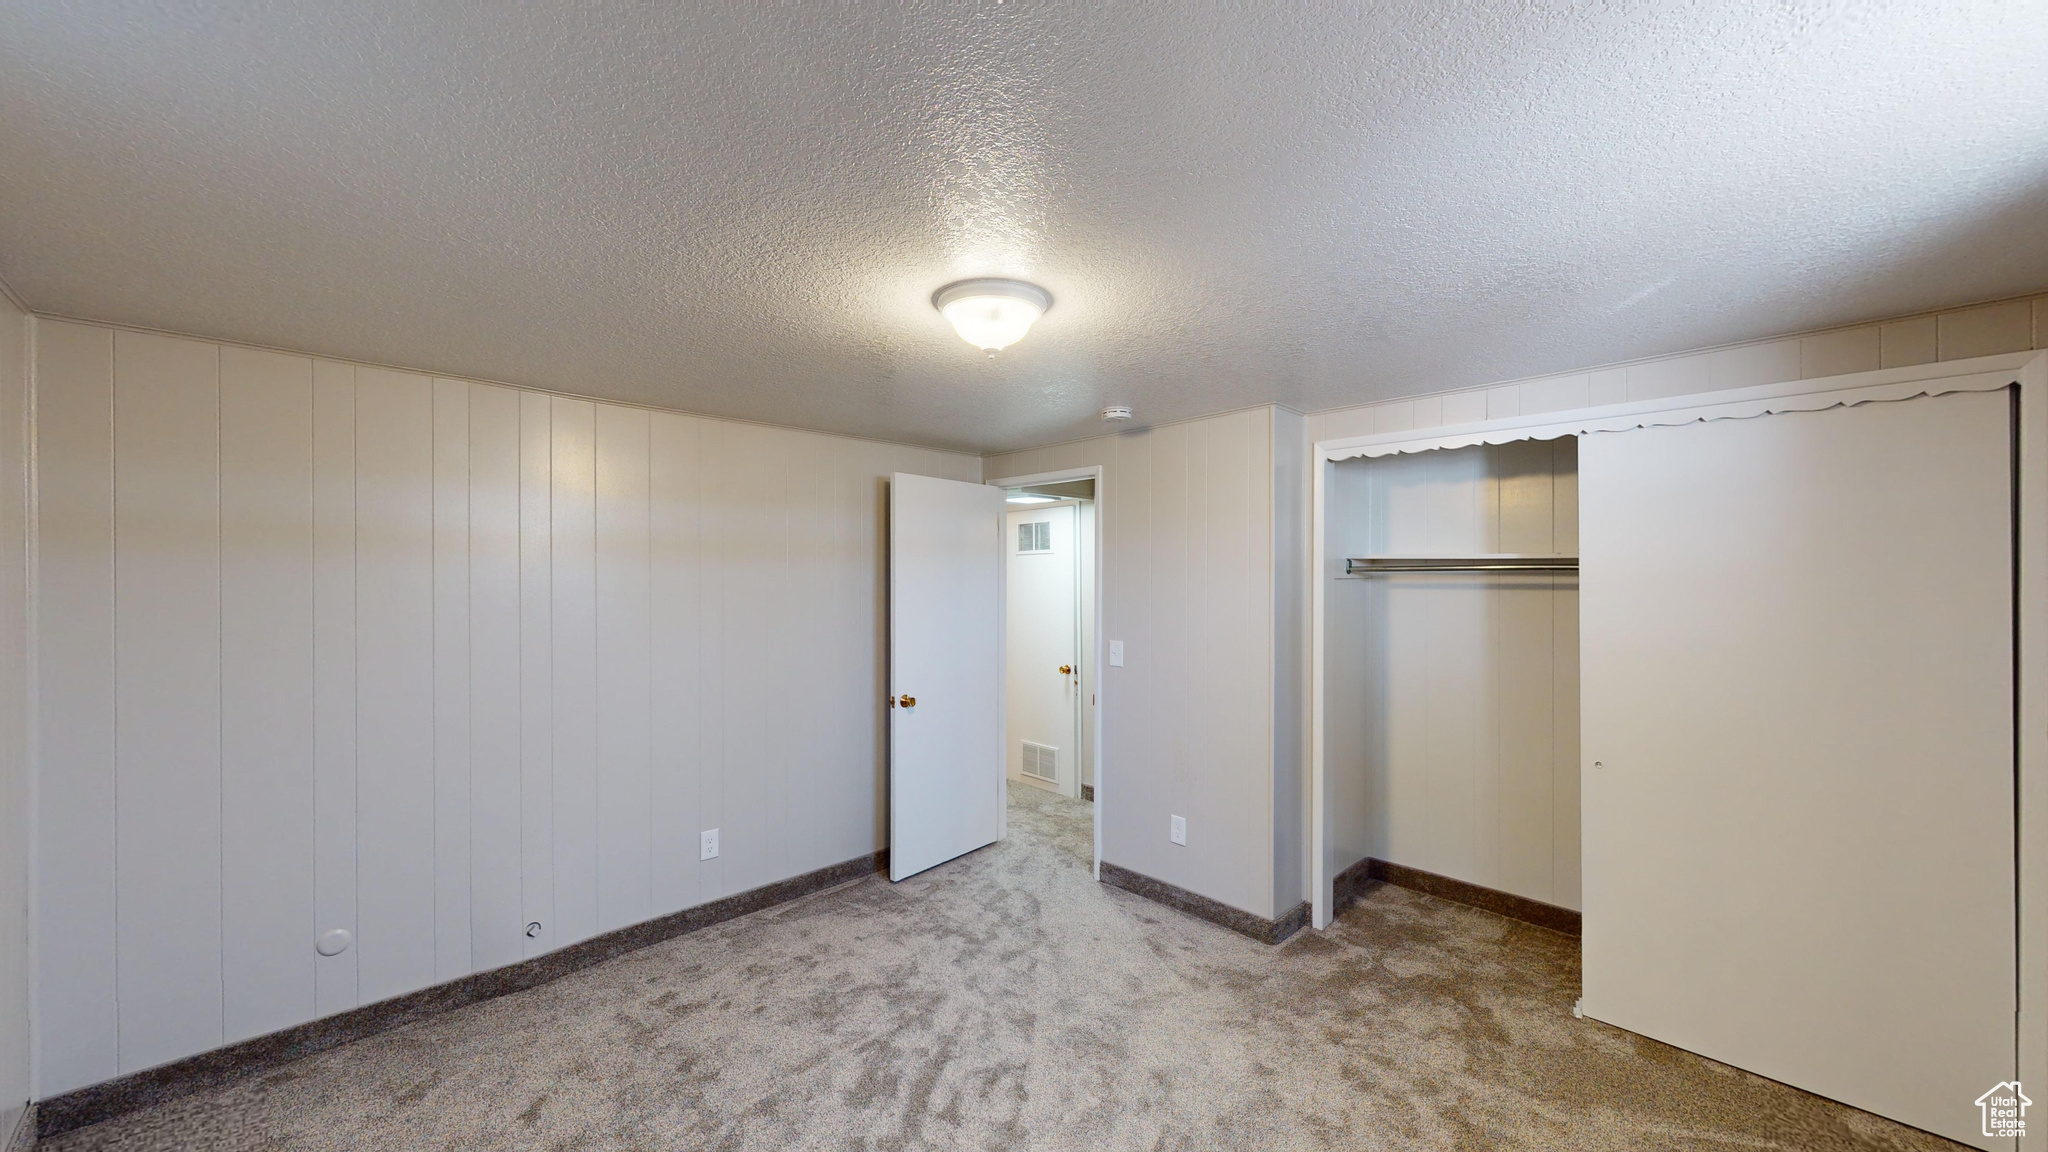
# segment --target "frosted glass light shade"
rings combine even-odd
[[[1021,339],[1051,305],[1051,297],[1042,289],[1019,280],[979,279],[957,282],[940,289],[933,297],[933,304],[964,340],[992,355]]]

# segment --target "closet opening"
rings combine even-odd
[[[1326,466],[1325,547],[1327,844],[1337,909],[1372,880],[1392,880],[1569,932],[1577,932],[1580,906],[1577,438],[1563,437],[1350,459]]]
[[[1311,826],[1316,926],[1353,914],[1371,923],[1433,896],[1577,935],[1569,944],[1546,936],[1560,1013],[1620,1028],[1978,1148],[2000,1143],[1980,1128],[1984,1088],[2041,1076],[2040,882],[2038,786],[2039,761],[2014,734],[2040,713],[2039,677],[2013,678],[2037,662],[2041,546],[2026,499],[2042,490],[2043,359],[2038,355],[1762,386],[1708,397],[1668,397],[1413,436],[1394,431],[1315,444]]]
[[[1093,470],[991,481],[1004,489],[1004,633],[1006,773],[1010,835],[1039,836],[1092,871],[1099,856],[1097,802],[1100,797],[1098,718],[1099,548],[1098,475]]]

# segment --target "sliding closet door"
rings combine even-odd
[[[1581,445],[1584,893],[1584,1009],[1589,1016],[1982,1148],[1976,1097],[2015,1074],[2015,927],[2012,571],[2008,394],[1997,391],[1586,436]]]

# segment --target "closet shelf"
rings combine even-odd
[[[1492,554],[1457,557],[1398,556],[1359,556],[1345,558],[1346,575],[1365,575],[1400,572],[1514,572],[1519,571],[1574,572],[1578,570],[1579,560],[1577,556]]]

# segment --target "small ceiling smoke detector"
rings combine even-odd
[[[984,278],[959,281],[940,288],[932,297],[933,306],[947,319],[962,338],[991,356],[1022,338],[1030,328],[1051,306],[1053,300],[1045,290],[1022,281]]]
[[[1127,406],[1105,406],[1101,412],[1101,418],[1106,421],[1127,421],[1132,419],[1132,409]]]

